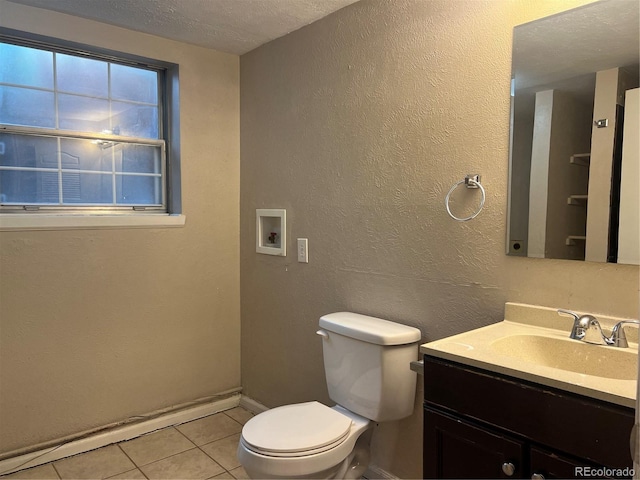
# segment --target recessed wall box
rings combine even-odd
[[[286,210],[282,209],[256,209],[256,252],[271,255],[286,256]]]

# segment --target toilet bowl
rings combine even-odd
[[[359,478],[367,468],[369,435],[365,433],[376,424],[340,406],[330,408],[316,401],[279,407],[266,411],[248,421],[244,426],[238,448],[238,458],[250,478],[320,478],[324,479],[341,478]]]
[[[290,478],[356,479],[361,477],[369,464],[369,442],[375,425],[379,422],[398,420],[412,414],[415,396],[416,374],[408,367],[417,357],[417,344],[421,337],[421,331],[415,328],[376,318],[349,312],[337,312],[320,317],[318,334],[322,337],[324,366],[329,397],[338,404],[331,408],[315,401],[278,407],[259,414],[245,424],[238,447],[238,459],[251,479]]]

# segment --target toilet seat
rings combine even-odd
[[[339,415],[326,414],[329,419],[321,428],[337,419],[342,422],[342,416],[348,420],[346,436],[340,436],[334,443],[329,443],[328,436],[324,438],[324,446],[306,451],[300,448],[301,443],[292,441],[290,445],[279,445],[298,452],[274,451],[272,441],[276,436],[265,431],[266,442],[254,437],[252,430],[262,423],[271,410],[259,414],[246,423],[238,447],[238,459],[251,478],[263,479],[324,478],[334,478],[334,473],[340,470],[349,457],[362,434],[373,426],[373,422],[338,405],[331,408],[321,405],[311,410],[307,404],[296,404],[272,410],[284,411],[292,407],[302,408],[302,422],[317,419],[318,412],[325,412],[326,408]],[[255,443],[263,443],[266,448],[261,449],[256,445],[251,445],[244,437],[245,433]],[[282,427],[279,425],[271,427],[268,423],[265,428],[272,428],[282,436]],[[285,414],[287,419],[285,423],[289,423],[292,418]],[[307,441],[307,446],[315,442]],[[299,436],[297,431],[294,435]]]
[[[316,401],[279,407],[264,412],[248,421],[242,431],[242,441],[247,448],[259,454],[275,457],[300,457],[320,453],[334,448],[343,443],[348,436],[352,425],[351,419],[335,410]]]

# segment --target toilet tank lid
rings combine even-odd
[[[350,312],[337,312],[322,316],[319,322],[319,326],[326,330],[352,338],[370,343],[381,345],[398,345],[415,343],[421,340],[421,331],[416,328],[377,318]]]

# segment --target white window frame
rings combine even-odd
[[[160,147],[164,158],[162,169],[163,206],[134,206],[124,207],[115,205],[81,206],[70,205],[4,206],[0,207],[0,231],[16,230],[90,229],[113,228],[151,228],[184,226],[186,218],[182,215],[181,194],[179,115],[179,66],[171,63],[79,44],[0,27],[0,41],[62,53],[80,55],[103,61],[151,69],[159,72],[159,102],[158,109],[161,138],[156,140],[123,136],[0,124],[0,132],[33,135],[41,135],[62,138],[84,138]]]

